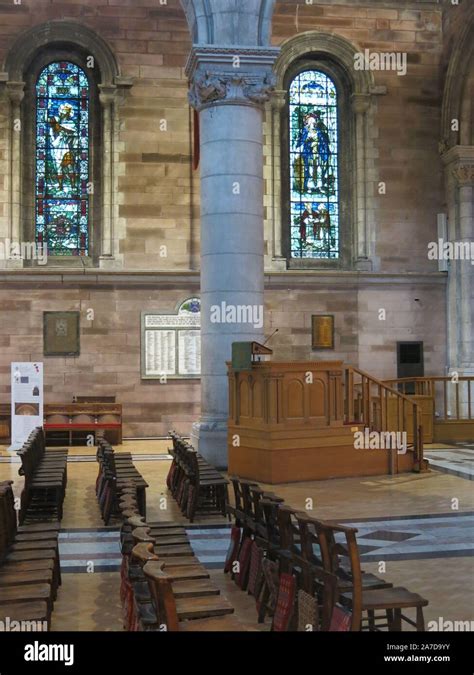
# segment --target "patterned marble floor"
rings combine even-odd
[[[431,467],[443,472],[469,480],[474,480],[474,443],[470,444],[459,444],[459,449],[451,448],[445,448],[437,450],[433,449],[429,450],[425,453],[426,458],[429,459]]]
[[[471,481],[432,465],[432,471],[426,474],[410,474],[342,479],[262,487],[276,492],[293,507],[302,511],[310,498],[317,517],[349,523],[357,527],[364,569],[377,573],[380,560],[387,563],[387,579],[397,585],[402,585],[425,596],[430,603],[425,612],[426,621],[441,617],[453,620],[472,620],[474,616],[474,494]],[[60,540],[63,581],[53,615],[53,630],[121,630],[118,565],[120,561],[117,528],[104,528],[95,496],[94,487],[97,471],[94,448],[75,447],[70,449],[67,492]],[[197,555],[210,570],[212,578],[236,609],[237,617],[255,630],[263,630],[256,622],[255,604],[247,594],[240,592],[221,570],[228,544],[229,524],[222,518],[201,518],[192,526],[188,526],[190,538]],[[175,503],[166,490],[165,479],[169,467],[168,444],[163,441],[135,441],[126,443],[117,450],[132,452],[137,467],[150,485],[147,499],[149,520],[185,522]],[[17,493],[21,488],[17,463],[12,463],[4,448],[0,448],[0,479],[13,478]],[[451,446],[439,449],[429,448],[427,453],[464,462],[469,461],[473,448]],[[458,510],[451,510],[455,501]],[[460,460],[460,453],[468,455]]]

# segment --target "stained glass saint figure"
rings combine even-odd
[[[338,184],[338,125],[337,90],[331,78],[321,71],[312,70],[301,73],[293,79],[289,91],[290,121],[290,134],[291,256],[297,258],[310,258],[333,259],[339,257],[339,207]]]
[[[89,82],[83,70],[72,62],[54,62],[41,71],[36,84],[36,212],[35,222],[37,243],[47,247],[49,255],[84,256],[89,255],[90,207],[89,159],[89,121],[90,91]]]

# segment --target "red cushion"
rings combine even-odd
[[[279,587],[277,601],[273,623],[272,631],[282,632],[288,630],[290,621],[293,613],[296,588],[296,581],[294,576],[283,572],[280,576]]]

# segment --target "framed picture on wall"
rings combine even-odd
[[[68,311],[66,312],[43,312],[44,356],[80,356],[80,312],[74,311]]]
[[[334,343],[334,315],[312,315],[311,319],[312,323],[312,350],[318,350],[327,349],[332,350],[335,348]]]

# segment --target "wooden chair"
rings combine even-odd
[[[175,631],[213,631],[232,632],[245,630],[244,626],[234,617],[228,615],[234,611],[225,601],[220,608],[212,608],[208,598],[199,598],[188,600],[177,599],[173,592],[172,578],[166,572],[163,562],[151,561],[145,564],[143,571],[148,581],[150,592],[157,617],[158,630]]]
[[[331,569],[326,571],[333,571],[335,562],[341,555],[349,558],[352,587],[350,591],[340,593],[341,604],[352,612],[351,630],[360,631],[365,623],[370,631],[386,627],[390,631],[402,631],[402,620],[415,627],[417,631],[424,631],[424,624],[423,607],[428,606],[428,601],[417,594],[409,591],[403,587],[393,587],[374,589],[368,589],[364,587],[359,553],[356,536],[357,529],[320,521],[315,521],[321,539],[325,539],[329,552]],[[376,610],[384,612],[386,623],[380,625],[375,614]],[[415,621],[401,612],[408,609],[414,609],[416,614]],[[344,541],[339,543],[336,539],[337,534],[343,535]],[[368,616],[363,623],[363,617],[366,612]]]

